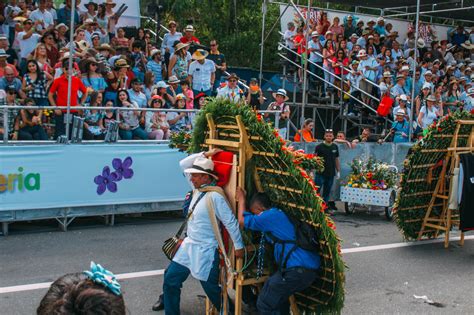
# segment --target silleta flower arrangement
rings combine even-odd
[[[172,133],[170,139],[169,147],[172,148],[177,148],[181,151],[186,151],[188,148],[190,144],[191,140],[191,134],[189,131],[181,130],[182,131]]]
[[[361,159],[354,159],[350,165],[351,167],[351,173],[348,178],[346,185],[347,187],[368,189],[375,190],[385,190],[393,188],[396,188],[398,179],[398,174],[395,169],[387,164],[372,158],[369,158],[366,162]]]

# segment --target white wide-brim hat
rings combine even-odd
[[[184,170],[184,173],[188,174],[192,174],[196,173],[205,174],[209,175],[215,179],[218,180],[217,176],[214,172],[214,164],[212,160],[203,157],[199,157],[194,161],[193,166],[189,168]]]

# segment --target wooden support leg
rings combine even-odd
[[[241,279],[237,279],[237,280],[235,283],[235,315],[241,315],[242,309],[242,290]]]
[[[291,313],[293,315],[298,315],[300,314],[299,311],[294,295],[291,295],[289,299],[290,303],[290,307]]]
[[[448,208],[447,212],[446,225],[446,229],[445,238],[444,247],[447,248],[449,247],[449,240],[451,225],[451,214],[452,210]]]
[[[461,232],[460,243],[459,242],[460,246],[464,246],[464,232]]]

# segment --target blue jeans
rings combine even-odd
[[[318,274],[317,271],[312,271],[298,268],[284,272],[284,276],[279,270],[274,274],[265,282],[264,286],[259,295],[257,302],[257,308],[260,315],[289,315],[289,297],[294,293],[302,291],[310,286],[316,279]]]
[[[138,127],[132,130],[126,130],[120,129],[119,132],[120,138],[123,140],[131,140],[134,138],[132,137],[137,137],[143,140],[147,140],[148,139],[148,135],[146,131],[145,131],[140,127]]]
[[[188,268],[173,261],[172,261],[166,270],[164,275],[163,292],[164,296],[165,314],[168,315],[180,315],[180,295],[183,282],[188,278],[190,271]],[[216,308],[216,309],[220,310],[221,306],[221,288],[219,285],[219,255],[217,250],[216,250],[212,267],[207,281],[200,281],[203,289],[208,297]]]
[[[319,188],[320,193],[322,197],[326,203],[329,201],[329,197],[332,187],[334,180],[334,176],[330,177],[321,175],[320,174],[316,174],[314,182]]]

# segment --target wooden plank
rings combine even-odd
[[[210,145],[215,145],[225,147],[240,148],[240,146],[241,146],[239,142],[230,141],[228,140],[210,139],[206,139],[205,142]]]
[[[267,185],[272,188],[274,188],[291,192],[297,193],[299,194],[303,194],[303,191],[301,190],[299,190],[291,188],[284,186],[277,185],[271,184]]]
[[[436,163],[430,163],[432,164],[428,164],[416,165],[412,167],[413,169],[424,168],[428,168],[436,165]]]
[[[257,167],[256,170],[268,173],[271,173],[281,175],[290,176],[292,175],[288,172],[281,171],[272,169],[266,168]]]
[[[239,127],[238,125],[232,125],[222,124],[218,124],[217,123],[216,128],[225,129],[237,129],[238,131]],[[247,127],[244,129],[249,130],[249,128]]]
[[[449,198],[449,196],[437,194],[436,197],[442,199],[448,200]]]
[[[408,207],[402,208],[398,208],[397,211],[402,211],[411,210],[427,208],[429,206],[427,205],[422,205],[418,206]],[[443,204],[437,204],[433,205],[433,207],[436,207],[443,206]]]

